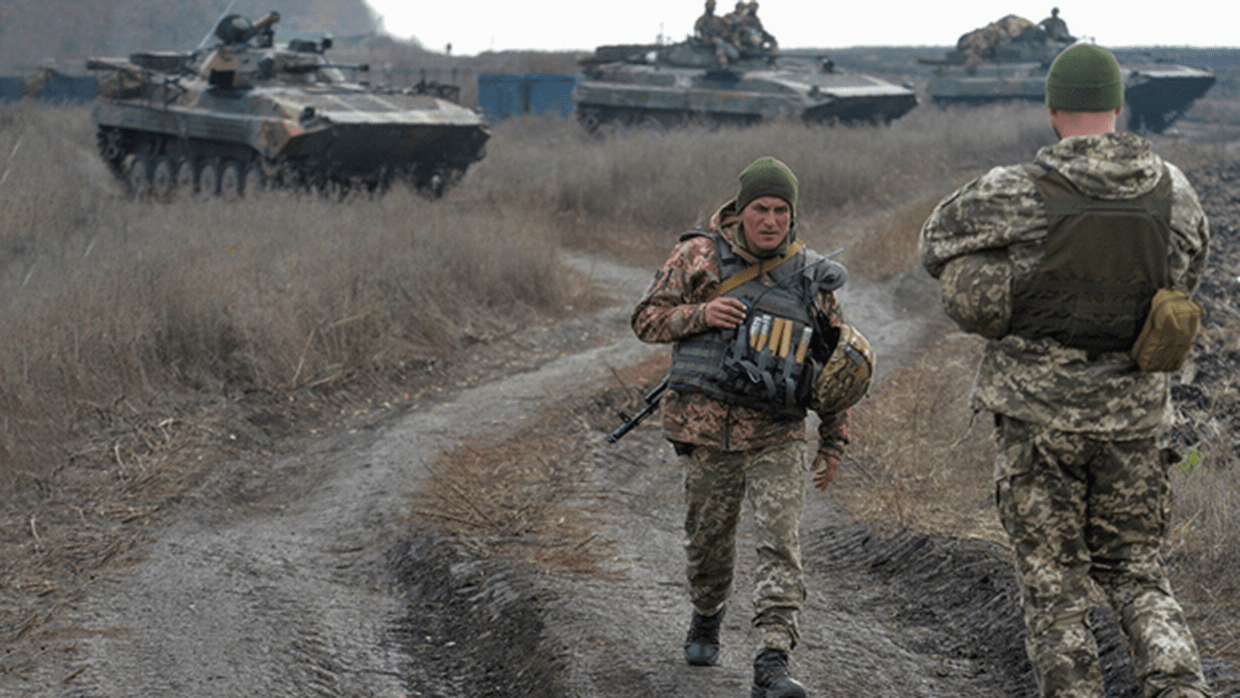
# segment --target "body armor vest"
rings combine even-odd
[[[834,348],[827,346],[829,322],[817,309],[816,298],[819,291],[832,291],[842,286],[848,274],[843,266],[805,248],[766,272],[773,285],[767,285],[755,277],[721,294],[742,300],[748,308],[744,322],[735,329],[716,328],[678,341],[673,348],[669,387],[680,392],[699,393],[728,404],[743,405],[785,420],[803,418],[811,398],[814,376]],[[721,279],[725,281],[750,267],[719,234],[695,230],[681,236],[682,241],[699,235],[713,240],[719,262]]]
[[[1045,202],[1049,231],[1044,259],[1031,277],[1012,281],[1012,333],[1031,338],[1052,338],[1064,345],[1093,353],[1130,351],[1142,327],[1155,291],[1170,285],[1168,254],[1171,208],[1171,177],[1165,166],[1160,181],[1150,193],[1132,199],[1110,200],[1085,197],[1059,172],[1030,167],[1035,184]]]

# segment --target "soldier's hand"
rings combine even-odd
[[[815,487],[820,490],[825,491],[834,477],[843,455],[843,448],[833,442],[826,442],[820,445],[816,458],[812,466],[813,475],[812,479]]]
[[[712,327],[731,328],[735,327],[743,322],[746,312],[746,307],[739,299],[728,297],[721,297],[708,302],[704,309],[704,318],[707,324]]]

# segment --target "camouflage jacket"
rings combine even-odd
[[[631,324],[638,338],[647,343],[669,343],[711,329],[705,321],[704,307],[721,281],[718,260],[713,240],[698,236],[679,243],[659,270],[631,316]],[[669,388],[663,395],[661,409],[664,437],[675,442],[713,447],[725,451],[749,450],[793,440],[806,440],[804,419],[780,420],[754,409],[726,404],[696,393],[682,394]],[[848,441],[849,412],[821,415],[820,440],[831,442],[840,448]],[[819,306],[834,324],[840,321],[835,293],[826,292],[819,295]],[[734,241],[738,232],[738,220],[725,218],[720,230],[726,240]],[[788,238],[795,236],[795,225]]]
[[[974,409],[983,409],[1064,431],[1094,433],[1114,439],[1147,438],[1167,427],[1172,417],[1168,373],[1142,373],[1127,352],[1104,353],[1091,358],[1084,350],[1066,347],[1049,338],[1032,339],[1003,333],[1002,303],[1010,315],[1010,282],[1033,274],[1044,257],[1048,223],[1042,199],[1024,166],[998,167],[970,182],[940,202],[920,231],[919,250],[923,265],[940,283],[945,310],[971,308],[980,316],[974,328],[952,315],[965,329],[989,337],[971,395]],[[1162,175],[1164,161],[1151,152],[1148,141],[1129,133],[1112,133],[1100,136],[1070,137],[1038,151],[1035,164],[1061,173],[1085,195],[1105,199],[1133,198],[1153,190]],[[1173,285],[1191,293],[1196,289],[1206,262],[1209,236],[1207,220],[1193,189],[1179,168],[1166,164],[1173,181],[1169,264]]]

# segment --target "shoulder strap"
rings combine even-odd
[[[748,267],[722,281],[717,289],[710,295],[710,301],[740,286],[781,265],[796,256],[804,249],[804,245],[799,241],[794,241],[789,247],[788,253],[780,257],[764,260]]]

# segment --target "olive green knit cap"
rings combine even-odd
[[[765,196],[775,196],[787,201],[794,215],[797,203],[798,189],[798,180],[788,166],[775,158],[767,156],[754,160],[739,176],[740,187],[736,199],[736,210],[740,212],[755,199]]]
[[[1113,110],[1123,105],[1123,82],[1118,62],[1112,54],[1103,48],[1090,44],[1076,44],[1062,51],[1052,64],[1046,80],[1046,103],[1051,108],[1082,112],[1103,112]]]

